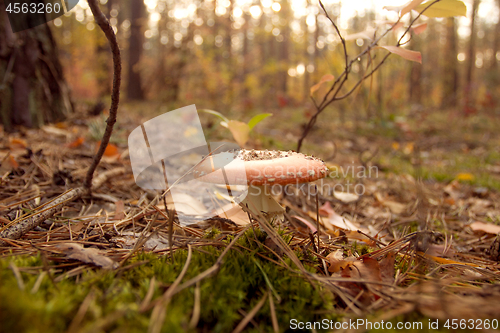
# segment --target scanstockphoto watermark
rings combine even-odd
[[[292,330],[341,330],[339,329],[348,330],[389,330],[393,329],[402,330],[422,330],[425,325],[421,322],[387,322],[383,320],[374,322],[364,319],[349,319],[342,322],[325,319],[318,321],[311,321],[305,322],[295,319],[291,319],[288,327]]]

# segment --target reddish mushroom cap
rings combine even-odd
[[[277,184],[282,185],[310,182],[325,177],[328,170],[323,161],[317,158],[294,152],[275,151],[241,150],[234,152],[227,152],[213,155],[209,157],[197,166],[194,172],[196,177],[201,181],[213,183],[233,185],[254,185],[258,186],[267,185],[273,185]]]

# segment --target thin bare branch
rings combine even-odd
[[[119,101],[121,78],[121,60],[120,51],[114,31],[109,22],[100,9],[97,0],[88,0],[89,7],[90,7],[96,21],[108,40],[112,51],[113,57],[114,72],[113,77],[113,85],[111,97],[112,100],[108,118],[106,121],[107,125],[98,151],[94,157],[91,165],[88,170],[83,184],[85,189],[90,192],[92,184],[93,175],[102,157],[109,142],[117,116]]]

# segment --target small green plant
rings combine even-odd
[[[219,117],[222,121],[220,122],[221,126],[229,129],[232,133],[233,137],[240,147],[244,147],[247,142],[248,142],[250,133],[255,126],[266,118],[273,115],[270,113],[262,113],[252,117],[248,123],[246,123],[236,120],[231,120],[226,117],[220,113],[216,111],[205,109],[201,109],[200,111]]]

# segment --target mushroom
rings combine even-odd
[[[323,161],[317,158],[294,152],[260,150],[249,150],[241,149],[215,154],[207,158],[195,168],[194,175],[201,181],[218,184],[235,185],[248,185],[248,192],[243,200],[240,200],[242,204],[247,206],[255,214],[262,212],[268,215],[282,214],[284,210],[271,195],[271,185],[281,185],[296,184],[310,182],[325,177],[328,170]]]

